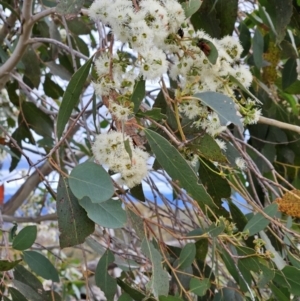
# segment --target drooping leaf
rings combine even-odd
[[[140,80],[136,82],[133,93],[131,97],[131,100],[134,104],[134,113],[137,113],[139,109],[140,105],[146,94],[145,80],[144,79],[140,79]]]
[[[258,287],[262,288],[266,286],[275,276],[275,272],[274,269],[268,267],[263,264],[260,265],[261,273],[259,277],[258,286]]]
[[[113,253],[109,250],[107,250],[100,259],[96,268],[95,274],[95,278],[96,284],[104,293],[107,300],[108,301],[113,301],[114,299],[114,295],[116,294],[117,290],[117,281],[109,275],[107,270],[108,270],[109,265],[113,263],[114,261],[114,257]]]
[[[14,279],[13,282],[14,285],[18,290],[23,295],[29,300],[36,301],[45,301],[44,296],[40,294],[29,286],[28,285],[18,281]],[[18,300],[20,299],[16,299],[14,300]],[[21,298],[20,301],[22,300]]]
[[[183,301],[183,299],[179,298],[180,297],[170,296],[160,296],[159,299],[159,301]]]
[[[140,301],[144,300],[145,296],[142,292],[132,287],[123,281],[122,280],[121,278],[117,278],[117,283],[122,289],[123,290],[127,293],[136,301]]]
[[[298,269],[292,266],[286,266],[280,271],[276,271],[274,281],[280,285],[280,286],[287,287],[290,293],[295,294],[293,295],[299,296],[300,294],[300,269]]]
[[[57,205],[58,225],[60,233],[59,238],[61,248],[73,246],[83,243],[85,239],[89,235],[94,232],[94,224],[87,216],[86,212],[79,204],[78,199],[74,196],[69,187],[68,183],[68,179],[60,177],[57,190]]]
[[[195,258],[196,259],[200,261],[205,262],[205,260],[208,250],[208,239],[206,238],[202,238],[195,242],[196,251]]]
[[[25,67],[24,74],[25,76],[24,81],[26,77],[30,81],[26,83],[31,87],[33,87],[38,88],[40,81],[41,74],[41,70],[39,64],[39,60],[33,48],[32,47],[28,47],[25,53],[22,58],[22,63],[23,63]]]
[[[192,25],[194,26],[195,30],[203,30],[211,36],[211,37],[216,38],[220,38],[221,34],[220,21],[217,16],[216,10],[213,8],[215,0],[204,0],[200,8],[196,13],[192,15],[191,20]]]
[[[72,77],[67,87],[65,92],[58,112],[57,123],[57,134],[58,138],[61,138],[62,134],[67,123],[71,115],[73,109],[78,105],[79,99],[81,93],[87,77],[88,76],[93,59],[93,55],[84,65],[80,67],[77,71]]]
[[[282,86],[283,90],[284,90],[291,86],[297,79],[297,63],[296,59],[292,58],[291,58],[287,60],[287,61],[284,65],[284,67],[282,71]]]
[[[235,107],[235,104],[231,98],[227,96],[217,92],[213,92],[209,91],[209,92],[196,93],[193,97],[197,98],[197,99],[201,100],[202,103],[206,105],[212,109],[218,114],[220,121],[221,125],[225,126],[229,123],[233,123],[238,126],[242,131],[243,129],[243,125],[241,121],[241,118],[237,115],[237,111]]]
[[[201,280],[196,278],[192,278],[190,281],[190,291],[197,295],[197,296],[201,296],[200,297],[205,295],[207,290],[210,288],[210,280],[206,278],[202,279]]]
[[[259,69],[263,67],[263,57],[264,45],[264,41],[263,37],[258,28],[256,28],[253,39],[253,57],[255,65],[258,69]]]
[[[103,167],[95,163],[91,162],[84,162],[73,169],[69,177],[69,185],[72,192],[79,200],[86,196],[94,203],[99,203],[104,202],[111,198],[114,192],[114,189],[112,181],[110,177]]]
[[[145,129],[144,131],[151,148],[160,164],[174,181],[178,181],[178,184],[185,189],[198,202],[200,206],[206,205],[210,206],[214,206],[212,200],[205,190],[202,184],[198,184],[198,180],[197,176],[193,170],[190,166],[177,150],[174,146],[173,146],[164,138],[158,134],[151,130]]]
[[[44,291],[42,282],[34,275],[30,272],[23,266],[21,265],[17,265],[14,269],[14,278],[18,281],[23,283],[29,286],[36,291]]]
[[[98,203],[94,203],[87,197],[85,197],[79,200],[79,204],[85,209],[89,218],[96,223],[101,226],[114,229],[123,227],[126,222],[127,218],[126,212],[122,209],[122,202],[119,200],[110,199],[104,202]]]
[[[187,243],[183,248],[180,254],[178,266],[178,269],[184,269],[189,266],[191,265],[195,258],[196,252],[196,248],[194,243]]]
[[[241,301],[245,300],[243,296],[244,295],[241,295],[237,289],[237,288],[232,287],[232,288],[227,287],[223,287],[215,296],[214,301],[229,301],[227,300],[234,301]]]
[[[251,36],[249,28],[245,24],[244,22],[240,22],[239,29],[240,34],[239,35],[239,39],[242,46],[243,47],[243,51],[241,55],[242,58],[248,54],[251,47]]]
[[[45,78],[44,85],[44,90],[46,95],[54,99],[58,99],[59,97],[63,96],[64,91],[61,87],[60,85],[55,82],[50,78],[49,74],[47,74]]]
[[[196,151],[198,155],[205,158],[205,159],[223,163],[227,162],[226,158],[223,154],[220,148],[217,143],[210,135],[206,134],[204,134],[204,135],[194,140],[189,146],[192,150]]]
[[[164,119],[167,119],[167,117],[166,115],[161,113],[161,108],[154,108],[145,112],[139,111],[136,113],[136,117],[148,117],[157,121],[160,121]]]
[[[37,227],[35,226],[27,226],[21,230],[14,239],[13,242],[12,247],[17,250],[25,250],[31,247],[35,241],[37,236]]]
[[[141,202],[145,202],[145,197],[143,189],[142,184],[139,184],[130,189],[130,194],[135,198]]]
[[[23,254],[24,261],[27,263],[31,270],[35,272],[37,274],[45,279],[51,280],[55,282],[59,282],[59,278],[57,270],[55,268],[51,262],[45,256],[38,252],[34,251],[24,251]]]
[[[263,230],[267,227],[270,222],[270,220],[269,220],[262,215],[261,213],[258,213],[252,217],[246,225],[244,229],[244,231],[250,230],[249,231],[249,236],[251,236],[262,230]],[[266,214],[271,217],[274,217],[275,215],[278,211],[278,205],[275,203],[270,205],[263,210],[265,213]]]
[[[122,293],[122,294],[118,299],[118,301],[133,301],[133,300],[130,295],[126,293]]]
[[[82,7],[84,3],[84,1],[82,0],[60,0],[59,4],[56,7],[56,11],[58,14],[65,15],[69,15],[73,16],[78,14]]]
[[[8,290],[9,294],[11,295],[12,301],[28,301],[25,297],[25,296],[21,294],[18,290],[13,287],[9,287]]]
[[[23,260],[21,259],[15,261],[1,260],[0,261],[0,269],[1,273],[3,271],[8,271],[12,269],[17,265],[19,265],[17,264]]]
[[[220,37],[223,37],[227,35],[232,35],[237,18],[238,10],[238,0],[219,0],[214,2],[217,4],[215,5],[216,15],[220,23]]]
[[[131,224],[131,226],[135,231],[137,236],[142,240],[145,238],[144,223],[143,219],[132,211],[133,210],[128,209],[126,210],[128,218]]]
[[[190,1],[181,3],[182,7],[184,10],[186,18],[188,18],[198,11],[202,3],[202,0],[188,0]]]
[[[202,184],[206,187],[207,191],[217,205],[220,206],[221,204],[221,199],[224,198],[229,198],[231,195],[231,189],[226,179],[222,177],[218,174],[219,172],[215,166],[209,161],[205,160],[203,160],[202,165],[200,162],[199,173],[199,177],[201,180]]]
[[[53,122],[49,115],[44,112],[40,109],[34,104],[30,102],[26,102],[24,101],[21,106],[23,122],[30,128],[43,137],[50,137],[52,136],[53,128]]]
[[[56,75],[60,77],[61,79],[69,81],[71,79],[72,75],[63,65],[57,64],[54,62],[50,62],[46,63],[47,66],[50,70],[53,75]]]
[[[152,276],[150,280],[147,285],[147,288],[151,291],[153,295],[157,298],[162,295],[164,295],[164,296],[168,295],[169,287],[168,273],[162,268],[162,257],[158,250],[154,248],[153,244],[146,239],[144,239],[141,245],[141,249],[145,256],[150,259],[150,260],[152,264]]]

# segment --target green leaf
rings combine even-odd
[[[56,11],[58,14],[65,15],[77,15],[80,11],[83,6],[84,2],[84,0],[60,0],[59,4],[56,7]]]
[[[130,194],[139,201],[141,202],[145,202],[145,197],[143,189],[142,184],[139,184],[134,187],[130,189]]]
[[[192,15],[191,20],[192,25],[194,26],[195,30],[203,30],[212,37],[215,38],[220,38],[221,34],[220,22],[218,18],[216,10],[213,8],[215,0],[204,0],[200,8],[196,13]]]
[[[30,102],[26,102],[24,101],[21,106],[22,116],[23,122],[38,134],[42,136],[43,137],[51,137],[53,132],[53,122],[49,115],[44,112],[40,109],[36,107],[36,105]]]
[[[196,252],[195,259],[200,261],[205,262],[205,259],[207,255],[208,249],[208,239],[206,238],[202,238],[195,242]]]
[[[218,173],[220,172],[218,170],[210,161],[204,160],[200,163],[199,172],[199,177],[201,181],[202,184],[206,187],[207,191],[207,192],[212,198],[217,205],[220,206],[222,202],[221,199],[224,198],[229,198],[231,195],[231,189],[226,179],[226,178],[221,177]]]
[[[220,289],[216,295],[215,296],[214,301],[243,301],[245,300],[243,296],[244,295],[241,295],[237,289],[238,288],[226,287],[221,289]]]
[[[253,57],[255,66],[259,69],[263,67],[263,57],[264,45],[264,41],[263,37],[258,28],[256,28],[255,31],[253,39]]]
[[[61,79],[69,81],[71,79],[72,75],[63,65],[57,64],[54,62],[50,62],[46,63],[46,65],[50,70],[53,75],[56,75],[60,77]]]
[[[29,286],[23,283],[16,280],[14,280],[12,281],[14,285],[28,300],[33,301],[45,301],[44,296],[40,294]],[[19,301],[19,299],[17,300]]]
[[[137,236],[142,240],[145,238],[144,224],[144,220],[143,219],[128,208],[126,210],[129,221],[131,225],[131,228],[135,230]]]
[[[204,39],[200,39],[197,45],[201,50],[203,49],[203,45],[204,45],[208,46],[209,50],[208,52],[204,52],[206,56],[210,62],[211,64],[215,64],[217,60],[218,56],[218,51],[216,47],[211,41]]]
[[[144,111],[146,112],[139,111],[136,113],[136,117],[151,117],[149,118],[153,119],[157,121],[160,121],[164,119],[165,119],[166,121],[167,117],[166,115],[161,113],[161,108],[153,108],[152,110]]]
[[[285,266],[282,270],[282,272],[286,281],[287,281],[290,287],[288,287],[288,288],[292,295],[293,294],[297,296],[300,296],[300,269],[290,266]]]
[[[259,275],[258,284],[257,282],[258,287],[263,288],[275,277],[275,273],[274,269],[272,269],[268,267],[263,264],[260,264],[260,266],[261,274]]]
[[[227,96],[217,92],[213,92],[209,91],[209,92],[196,93],[193,97],[198,98],[203,103],[212,109],[218,114],[220,121],[221,125],[225,126],[229,123],[233,123],[239,127],[242,132],[243,130],[243,125],[241,121],[241,119],[237,114],[236,106],[232,99]]]
[[[297,79],[297,63],[296,59],[292,58],[291,58],[287,60],[287,61],[284,65],[284,67],[282,71],[282,89],[285,90],[293,84]]]
[[[61,176],[59,180],[57,191],[57,207],[58,225],[60,233],[59,238],[61,248],[69,247],[74,246],[80,244],[84,242],[85,238],[94,232],[94,223],[87,217],[87,213],[79,204],[78,199],[74,196],[69,187],[68,183],[68,179],[64,178]]]
[[[194,140],[189,146],[191,149],[197,151],[197,155],[204,157],[205,159],[214,161],[222,163],[226,163],[227,161],[226,157],[223,154],[220,148],[215,140],[209,135],[205,133],[204,135]]]
[[[39,60],[35,52],[32,47],[28,47],[25,53],[22,58],[22,62],[25,66],[24,75],[29,79],[30,83],[26,83],[31,87],[39,88],[38,87],[40,82],[41,70],[39,64]]]
[[[245,216],[242,212],[237,205],[236,205],[230,200],[228,203],[230,211],[233,221],[236,225],[239,231],[242,231],[245,227],[246,223],[247,225],[247,220]]]
[[[212,236],[210,237],[216,237],[224,232],[225,228],[225,225],[223,221],[221,220],[222,221],[218,224],[213,224],[209,226],[209,227],[205,229],[207,233],[208,233]]]
[[[239,38],[240,42],[243,48],[243,53],[242,51],[241,57],[243,57],[247,55],[248,54],[251,47],[251,36],[249,28],[247,26],[244,22],[241,22],[239,26],[239,33],[240,31]]]
[[[269,224],[271,222],[260,213],[258,213],[252,217],[246,225],[243,231],[248,231],[249,229],[249,236],[251,236],[262,230],[264,230]],[[278,211],[278,205],[275,203],[270,205],[263,210],[265,214],[273,218]]]
[[[15,267],[15,266],[19,264],[18,263],[22,261],[22,259],[21,259],[14,261],[0,260],[0,269],[1,273],[3,271],[8,271]]]
[[[62,134],[67,123],[71,115],[72,111],[77,105],[79,101],[79,98],[90,70],[91,65],[93,60],[93,55],[84,65],[80,67],[77,71],[72,77],[67,87],[65,92],[58,112],[57,123],[57,133],[58,139],[61,138]]]
[[[47,7],[55,7],[57,4],[58,3],[54,0],[42,0],[42,4]]]
[[[25,267],[21,265],[17,265],[14,269],[14,279],[25,284],[29,286],[36,291],[39,291],[44,292],[43,285],[39,279],[25,268]]]
[[[186,18],[188,18],[198,11],[202,3],[202,1],[198,0],[188,0],[190,1],[181,3],[181,5],[185,13]]]
[[[133,299],[133,300],[138,301],[143,301],[145,297],[145,295],[141,292],[125,283],[126,282],[123,282],[121,278],[117,278],[117,283],[122,289],[123,290],[130,295]]]
[[[132,150],[131,150],[129,138],[127,138],[124,142],[124,147],[129,156],[130,160],[132,160]]]
[[[11,295],[12,301],[29,301],[25,298],[26,297],[19,292],[19,291],[12,287],[9,287],[8,290],[9,294]]]
[[[99,203],[92,203],[88,197],[84,197],[83,199],[79,200],[79,204],[85,209],[89,218],[96,223],[101,226],[114,229],[123,227],[127,220],[127,216],[125,211],[123,210],[121,201],[112,199]]]
[[[146,88],[145,83],[146,83],[144,79],[140,79],[140,80],[136,82],[133,93],[131,97],[131,100],[134,104],[134,113],[137,113],[139,109],[141,103],[145,96],[146,92]]]
[[[133,301],[132,297],[128,294],[126,293],[121,293],[123,294],[119,297],[118,301]]]
[[[49,74],[47,74],[45,78],[44,85],[44,91],[46,95],[54,99],[57,99],[63,95],[64,91],[59,84],[58,84],[53,81],[52,80]]]
[[[91,29],[87,22],[86,22],[80,18],[77,17],[70,20],[67,20],[67,24],[68,30],[69,30],[76,35],[86,35],[90,33]]]
[[[287,289],[287,288],[278,287],[278,286],[271,283],[270,286],[270,288],[272,292],[277,299],[275,300],[286,301],[290,301],[290,295]]]
[[[217,0],[216,3],[215,8],[218,20],[219,20],[220,29],[221,33],[220,32],[220,37],[223,37],[227,35],[232,35],[237,18],[238,14],[238,0]]]
[[[12,247],[17,250],[25,250],[31,247],[35,241],[37,236],[37,227],[35,226],[26,226],[20,231],[14,239],[13,242]]]
[[[192,278],[190,281],[190,291],[200,297],[205,295],[207,290],[210,288],[210,280],[206,278],[205,278],[201,280],[196,278]]]
[[[196,248],[194,243],[187,243],[183,248],[180,254],[178,268],[182,270],[190,266],[193,262],[195,258],[196,252]]]
[[[57,270],[55,268],[49,260],[43,255],[42,254],[35,251],[23,251],[24,261],[27,263],[31,270],[40,276],[45,279],[51,280],[55,282],[59,282],[59,278]]]
[[[162,267],[162,257],[158,250],[154,248],[153,244],[146,239],[145,238],[142,242],[141,246],[141,250],[147,258],[149,258],[152,264],[152,276],[150,281],[148,282],[147,287],[152,293],[156,298],[157,298],[162,295],[168,295],[169,289],[169,285],[168,274]]]
[[[93,203],[99,203],[104,202],[111,198],[114,193],[114,189],[112,181],[110,177],[103,167],[95,163],[91,162],[85,162],[75,167],[72,171],[69,177],[69,185],[72,192],[79,200],[86,196],[90,198]]]
[[[239,282],[239,274],[235,263],[233,259],[228,253],[225,249],[222,248],[220,252],[220,255],[229,273],[234,279],[237,282]]]
[[[96,284],[104,293],[107,300],[108,301],[113,301],[115,295],[117,291],[117,281],[109,275],[107,271],[110,264],[114,263],[114,257],[113,253],[109,250],[107,250],[100,259],[96,268],[95,274],[95,278]]]
[[[185,299],[178,298],[180,297],[170,296],[160,296],[159,299],[159,301],[182,301]]]
[[[198,180],[197,176],[194,171],[178,151],[175,147],[170,144],[167,140],[158,134],[151,130],[145,129],[144,131],[150,146],[160,164],[174,181],[178,181],[178,185],[187,190],[187,191],[198,203],[203,209],[203,205],[214,206],[214,204],[211,198],[207,193],[202,185],[198,184]]]

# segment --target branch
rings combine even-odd
[[[41,175],[41,174],[45,176],[49,174],[52,170],[50,163],[47,161],[48,162],[44,163],[41,167],[36,170],[32,174],[24,183],[18,190],[4,205],[3,209],[3,213],[9,215],[13,215],[18,208],[20,207],[30,194],[42,180]]]
[[[290,124],[282,122],[277,120],[264,117],[261,116],[259,119],[258,123],[265,124],[277,127],[283,129],[285,129],[293,131],[298,133],[299,135],[300,133],[300,126]]]
[[[41,12],[33,16],[32,15],[32,6],[33,0],[25,0],[23,4],[21,22],[21,29],[18,42],[12,54],[9,58],[0,68],[0,90],[4,86],[9,79],[9,73],[14,69],[17,64],[21,59],[26,50],[27,46],[27,41],[29,40],[33,26],[38,20],[54,12],[55,12],[55,8],[48,9]]]
[[[17,217],[9,215],[2,215],[3,221],[5,222],[9,222],[14,223],[12,222],[21,223],[39,223],[43,221],[53,221],[57,220],[57,216],[54,212],[54,214],[50,214],[41,216],[33,217]]]
[[[61,42],[58,41],[54,39],[48,38],[32,38],[28,40],[27,44],[40,43],[51,43],[69,52],[70,52],[70,48],[66,45]],[[81,53],[75,50],[73,50],[74,55],[78,56],[78,57],[83,59],[88,60],[89,58]]]

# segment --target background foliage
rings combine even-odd
[[[94,135],[106,128],[115,126],[110,116],[105,114],[103,100],[95,96],[90,84],[96,77],[93,61],[109,43],[111,36],[102,23],[90,21],[86,9],[91,5],[91,1],[26,0],[22,2],[6,0],[1,1],[0,62],[1,107],[0,112],[1,154],[10,158],[9,176],[2,180],[2,191],[10,181],[22,180],[16,191],[3,205],[1,221],[2,231],[1,267],[1,300],[70,300],[84,298],[88,300],[153,300],[168,301],[191,300],[289,300],[300,296],[299,218],[300,214],[300,121],[299,116],[300,74],[300,4],[298,0],[262,0],[256,1],[212,0],[181,2],[195,29],[202,29],[216,39],[232,34],[238,37],[243,47],[242,60],[249,66],[254,79],[249,92],[261,102],[262,116],[258,123],[242,129],[239,117],[220,106],[219,95],[202,95],[216,112],[235,122],[221,136],[227,143],[227,152],[222,152],[213,139],[204,133],[195,139],[192,145],[201,158],[199,170],[195,172],[187,162],[184,152],[170,137],[180,138],[177,132],[175,117],[163,92],[148,87],[143,80],[139,81],[131,98],[138,123],[144,127],[143,136],[146,148],[155,158],[152,176],[145,179],[155,197],[149,197],[141,185],[125,190],[112,180],[107,171],[93,161],[91,149]],[[235,157],[243,157],[247,164],[247,169],[241,173],[235,166]],[[172,190],[172,196],[166,195],[158,188],[162,179]],[[18,174],[19,160],[26,160],[29,167],[24,174]],[[188,126],[183,126],[185,136],[194,135]],[[142,102],[153,106],[151,110],[141,110]],[[238,93],[246,96],[248,92],[240,86]]]

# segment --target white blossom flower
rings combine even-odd
[[[110,113],[111,113],[115,116],[117,120],[124,121],[128,120],[128,116],[132,113],[130,109],[131,108],[128,108],[118,104],[112,100],[110,100],[109,103],[109,109]]]
[[[225,141],[221,140],[222,139],[215,138],[216,143],[217,143],[221,150],[226,151],[227,147]]]
[[[227,35],[220,40],[219,43],[225,50],[229,56],[233,59],[239,59],[241,54],[243,50],[243,48],[239,42],[239,41],[234,38],[235,37],[229,36]]]
[[[95,158],[99,163],[107,165],[109,169],[117,173],[121,173],[121,178],[124,184],[130,188],[131,188],[140,183],[145,176],[147,176],[148,170],[147,164],[147,160],[149,157],[148,153],[145,152],[138,148],[135,148],[133,144],[132,139],[128,136],[119,132],[113,132],[112,132],[100,134],[101,135],[96,136],[94,144],[92,147],[93,155],[94,153]],[[125,141],[127,141],[129,146],[131,150],[131,158],[125,147]]]
[[[247,169],[247,165],[246,161],[242,158],[241,157],[237,157],[235,160],[235,162],[238,168],[242,170],[242,171]]]
[[[162,50],[155,48],[150,48],[150,49],[144,52],[143,53],[143,61],[141,64],[140,70],[140,74],[146,79],[152,80],[156,79],[160,77],[167,72],[168,66],[167,59],[166,61],[166,56],[163,52]]]

